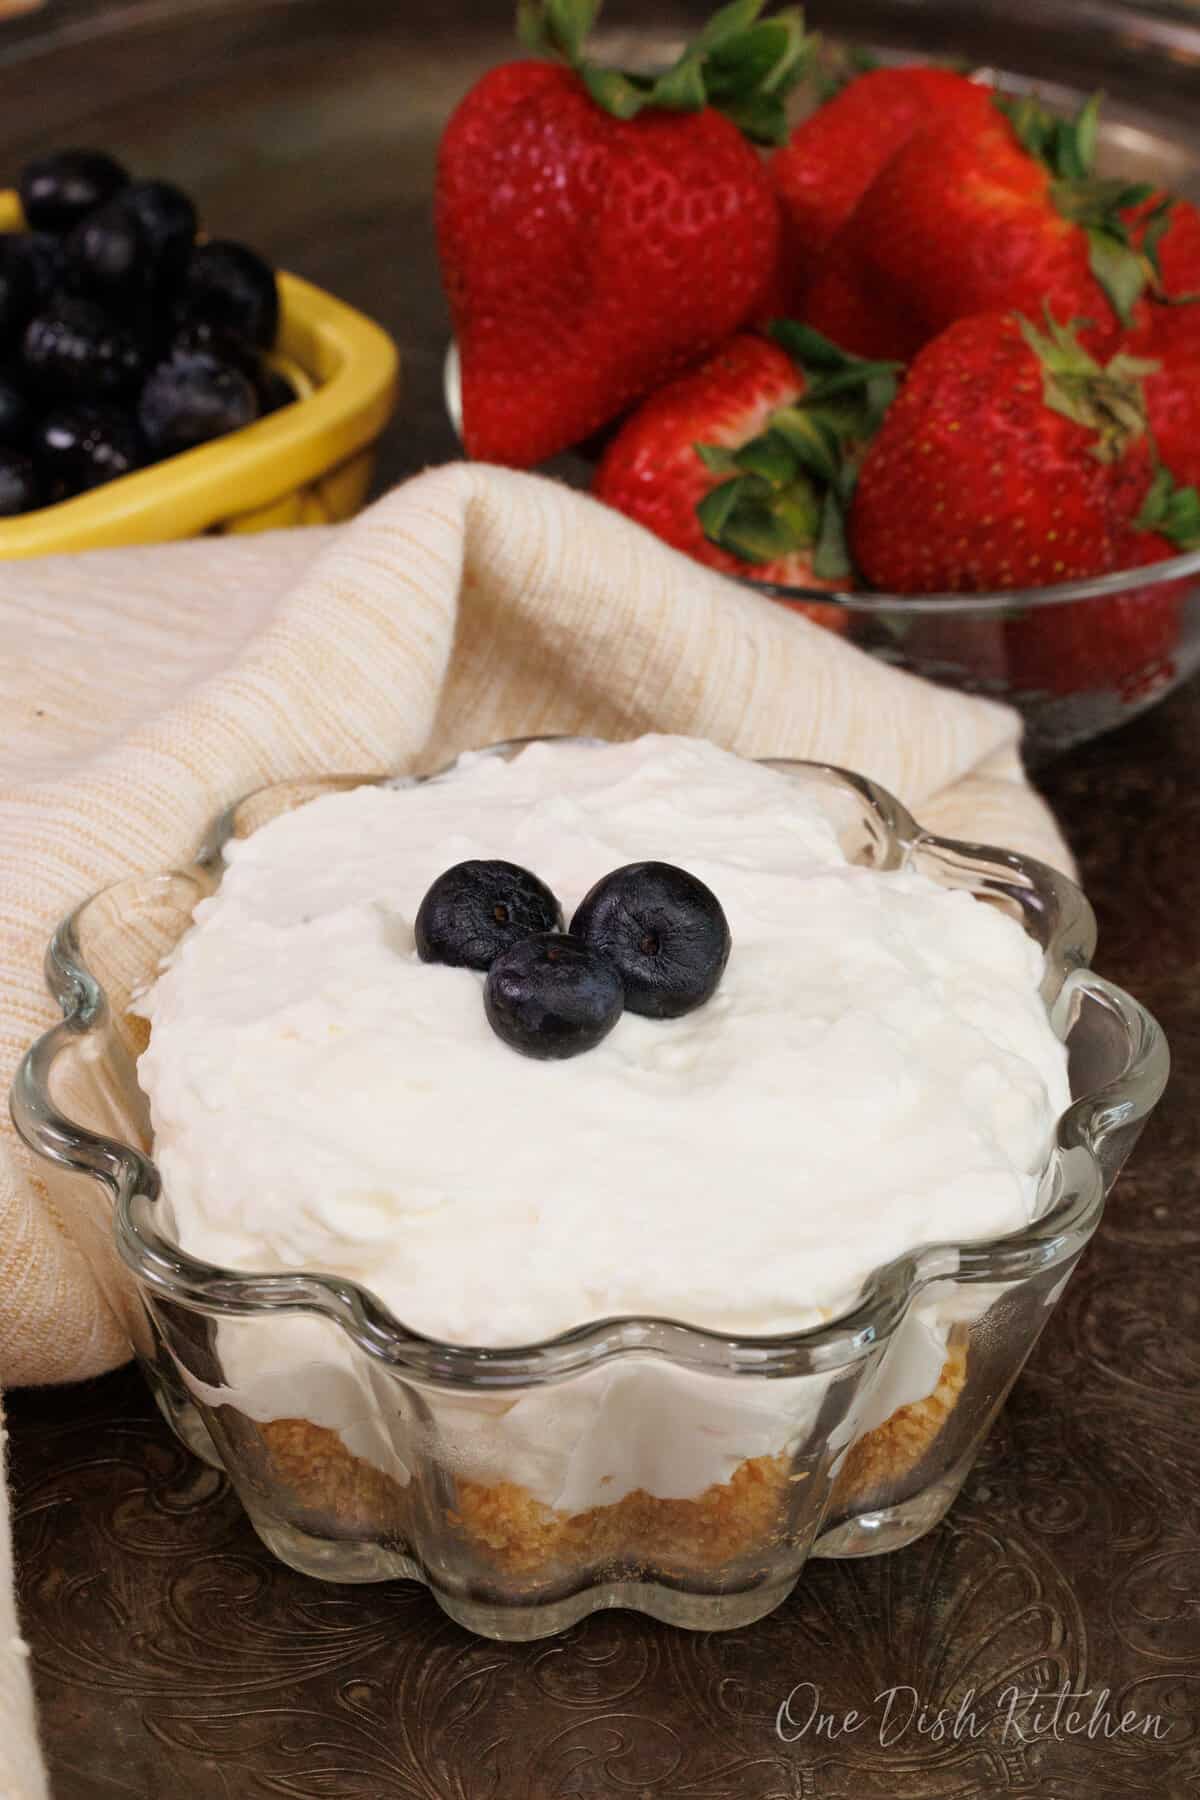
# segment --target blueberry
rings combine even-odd
[[[93,489],[138,467],[145,459],[137,428],[130,415],[111,405],[85,403],[53,410],[37,423],[33,435],[33,450],[37,463],[56,499]]]
[[[524,1055],[543,1060],[568,1058],[594,1048],[610,1032],[622,1013],[624,997],[621,979],[612,964],[595,949],[575,936],[550,932],[523,939],[494,960],[484,986],[485,1013],[493,1029],[504,1042]]]
[[[9,517],[32,510],[43,502],[34,464],[28,457],[15,450],[0,447],[0,517]]]
[[[504,861],[471,860],[457,864],[436,879],[423,898],[414,923],[416,947],[421,960],[486,971],[500,955],[519,942],[539,933],[562,931],[563,911],[553,893],[530,871]]]
[[[38,158],[25,165],[18,177],[17,188],[27,223],[34,230],[65,232],[71,229],[88,213],[102,204],[128,182],[128,175],[122,165],[103,152],[84,149],[67,149]]]
[[[33,411],[20,383],[11,372],[0,373],[0,445],[12,448],[22,448],[26,445],[33,421]]]
[[[65,281],[73,291],[82,293],[115,310],[123,311],[144,298],[150,286],[151,265],[147,241],[139,221],[120,204],[122,196],[89,214],[72,232],[65,243]]]
[[[66,259],[62,238],[47,232],[30,232],[11,235],[9,241],[19,248],[29,264],[35,285],[38,309],[44,308],[64,281]]]
[[[258,388],[260,359],[254,348],[228,331],[205,320],[191,320],[179,324],[171,337],[167,353],[168,357],[209,354],[239,370]]]
[[[138,407],[138,419],[147,443],[157,456],[170,456],[240,429],[258,417],[258,398],[253,383],[238,369],[209,352],[178,353],[155,368],[143,388]]]
[[[116,204],[138,223],[155,282],[160,286],[174,286],[182,279],[192,251],[198,224],[196,208],[187,194],[171,182],[155,180],[135,180],[121,190]]]
[[[23,340],[23,362],[35,386],[49,395],[64,398],[99,398],[115,396],[136,386],[144,371],[144,354],[134,334],[89,300],[64,296],[30,322]]]
[[[232,241],[214,240],[194,247],[185,273],[178,305],[184,318],[204,320],[264,349],[273,345],[278,323],[278,292],[274,271],[251,249]]]
[[[590,944],[614,964],[624,985],[627,1008],[653,1018],[675,1018],[704,1004],[714,993],[727,962],[732,940],[721,904],[707,886],[682,868],[658,862],[642,862],[621,867],[598,882],[582,901],[572,920],[571,932]]]
[[[285,376],[265,362],[260,369],[257,384],[262,416],[266,416],[294,403],[299,396]]]
[[[37,306],[38,296],[34,273],[28,258],[15,238],[0,235],[0,343],[7,345],[15,343]]]

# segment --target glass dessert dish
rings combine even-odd
[[[183,1251],[153,1157],[148,1108],[135,1071],[149,1028],[130,1007],[223,877],[223,846],[306,802],[375,778],[333,777],[283,784],[252,794],[224,815],[189,868],[125,880],[91,898],[58,929],[49,948],[46,975],[65,1017],[30,1049],[13,1084],[14,1120],[40,1158],[50,1198],[103,1271],[165,1418],[196,1453],[228,1473],[260,1538],[292,1568],[332,1581],[421,1580],[453,1619],[481,1634],[511,1641],[550,1635],[600,1607],[624,1606],[694,1630],[740,1627],[768,1613],[791,1591],[808,1556],[870,1556],[912,1542],[941,1520],[1102,1213],[1105,1198],[1167,1080],[1168,1052],[1156,1023],[1133,999],[1089,970],[1095,923],[1085,898],[1066,878],[1025,857],[927,835],[892,797],[861,778],[822,764],[771,762],[832,822],[848,861],[881,872],[909,868],[1008,912],[1044,951],[1043,1000],[1068,1051],[1071,1103],[1059,1119],[1033,1223],[1004,1239],[923,1245],[875,1269],[850,1308],[828,1323],[782,1335],[731,1336],[677,1319],[630,1315],[585,1321],[551,1340],[503,1349],[439,1342],[410,1329],[363,1285],[316,1271],[260,1273],[217,1267]]]

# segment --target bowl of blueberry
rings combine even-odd
[[[136,178],[101,150],[65,149],[37,158],[20,171],[15,190],[0,193],[0,559],[335,520],[357,511],[369,488],[375,443],[395,408],[399,358],[390,337],[362,314],[296,276],[272,268],[252,247],[203,235],[192,198],[169,181]]]

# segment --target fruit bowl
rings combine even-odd
[[[1200,551],[1191,551],[1158,564],[1053,587],[974,594],[907,595],[780,586],[747,578],[742,584],[772,600],[801,607],[879,659],[928,680],[1012,704],[1024,717],[1026,759],[1035,763],[1114,728],[1159,701],[1200,668]],[[451,343],[444,362],[443,387],[446,411],[457,433],[461,424],[458,352]],[[595,463],[580,453],[558,459],[547,470],[575,485],[589,485]]]
[[[276,362],[298,393],[298,401],[229,435],[86,493],[0,522],[0,560],[178,539],[209,533],[245,532],[336,521],[350,516],[362,505],[371,480],[375,444],[395,408],[399,360],[394,343],[378,325],[324,291],[289,273],[278,273],[281,307]],[[24,222],[15,192],[0,191],[0,232],[19,230]]]
[[[1114,728],[1160,700],[1200,668],[1200,552],[1193,551],[1159,564],[1056,587],[972,595],[901,596],[870,592],[831,593],[747,583],[774,600],[826,611],[835,623],[845,622],[845,636],[883,661],[930,680],[1012,704],[1024,717],[1026,758],[1036,762]]]

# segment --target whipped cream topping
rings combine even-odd
[[[408,1326],[453,1343],[528,1344],[607,1314],[648,1313],[745,1334],[799,1329],[837,1315],[881,1262],[924,1243],[993,1238],[1032,1218],[1056,1120],[1069,1102],[1065,1054],[1040,1001],[1041,951],[1003,912],[910,871],[881,872],[849,865],[819,800],[789,778],[694,740],[649,737],[615,746],[533,745],[512,761],[469,755],[445,779],[325,796],[228,846],[226,873],[142,1005],[153,1031],[138,1072],[151,1104],[156,1154],[182,1246],[209,1261],[249,1270],[317,1269],[362,1281]],[[450,864],[494,856],[529,866],[571,911],[600,875],[635,859],[677,862],[710,885],[727,913],[734,947],[718,993],[705,1007],[672,1022],[625,1015],[599,1048],[564,1063],[531,1062],[499,1042],[485,1020],[479,974],[418,961],[412,923],[427,886]]]

